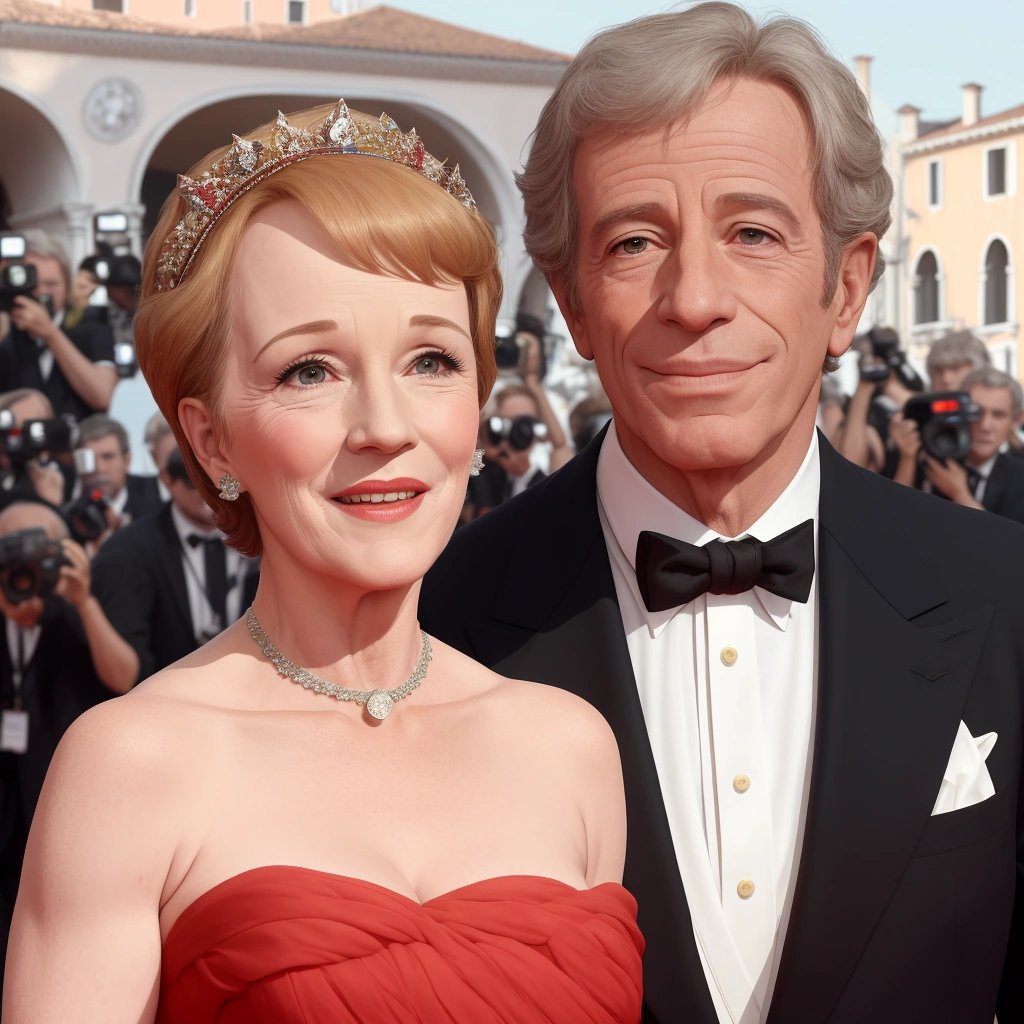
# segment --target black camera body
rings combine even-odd
[[[488,439],[493,446],[507,441],[510,447],[517,451],[524,451],[530,448],[535,441],[546,439],[547,429],[541,422],[532,416],[520,415],[511,418],[507,417],[493,416],[488,418],[485,425]]]
[[[916,395],[907,400],[903,409],[903,417],[918,423],[923,450],[929,455],[941,461],[949,460],[964,461],[971,449],[970,424],[979,420],[979,409],[966,391],[948,391]]]
[[[26,420],[20,427],[6,425],[0,422],[0,450],[14,466],[19,466],[45,453],[51,454],[60,454],[72,451],[75,446],[77,427],[67,420],[62,418]]]
[[[102,487],[94,485],[85,489],[78,499],[62,506],[61,513],[68,525],[72,538],[80,544],[98,539],[108,528],[106,513],[109,506]]]
[[[882,327],[873,327],[867,333],[875,358],[884,365],[884,372],[881,367],[862,370],[862,379],[867,380],[884,381],[890,372],[895,373],[900,382],[909,390],[920,392],[924,390],[924,382],[907,360],[906,355],[900,346],[899,336],[894,329]]]
[[[21,262],[13,262],[5,265],[0,272],[0,311],[10,313],[14,307],[14,300],[19,297],[32,297],[38,285],[38,277],[35,265]]]
[[[43,528],[32,528],[19,531],[0,538],[0,589],[11,604],[17,604],[33,596],[46,597],[52,595],[58,583],[61,566],[72,564],[64,557],[60,541],[50,540]]]

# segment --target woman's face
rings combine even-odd
[[[222,408],[232,435],[226,454],[232,471],[253,499],[268,563],[280,557],[371,591],[399,587],[419,579],[445,546],[463,503],[478,421],[475,361],[464,285],[434,286],[361,271],[339,261],[334,245],[319,224],[297,203],[280,201],[251,219],[241,238],[229,282],[231,330],[222,389]]]

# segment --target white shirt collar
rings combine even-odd
[[[599,508],[606,527],[606,537],[610,533],[630,571],[626,573],[631,590],[652,637],[656,637],[684,606],[649,613],[644,604],[635,580],[635,555],[640,531],[653,530],[692,544],[703,544],[713,539],[731,540],[711,529],[681,509],[646,480],[629,461],[620,444],[613,421],[600,450],[596,477]],[[812,434],[807,454],[793,478],[779,497],[745,533],[760,540],[769,540],[809,519],[814,521],[816,538],[820,489],[820,469],[816,431]],[[779,629],[786,631],[793,602],[755,586],[753,593]]]

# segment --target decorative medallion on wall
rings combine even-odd
[[[140,124],[142,103],[140,91],[131,81],[121,78],[107,78],[95,84],[84,99],[83,114],[86,128],[93,137],[101,141],[112,143],[127,137]]]

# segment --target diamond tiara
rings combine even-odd
[[[188,210],[165,240],[157,261],[156,291],[171,290],[184,279],[205,239],[220,217],[235,201],[261,181],[289,165],[320,155],[366,155],[406,166],[443,188],[446,192],[470,210],[477,208],[457,165],[450,169],[426,151],[414,128],[404,134],[390,117],[382,113],[379,119],[355,119],[342,98],[324,119],[305,128],[293,127],[280,111],[268,145],[233,135],[233,143],[227,153],[196,180],[180,174],[177,189]]]

